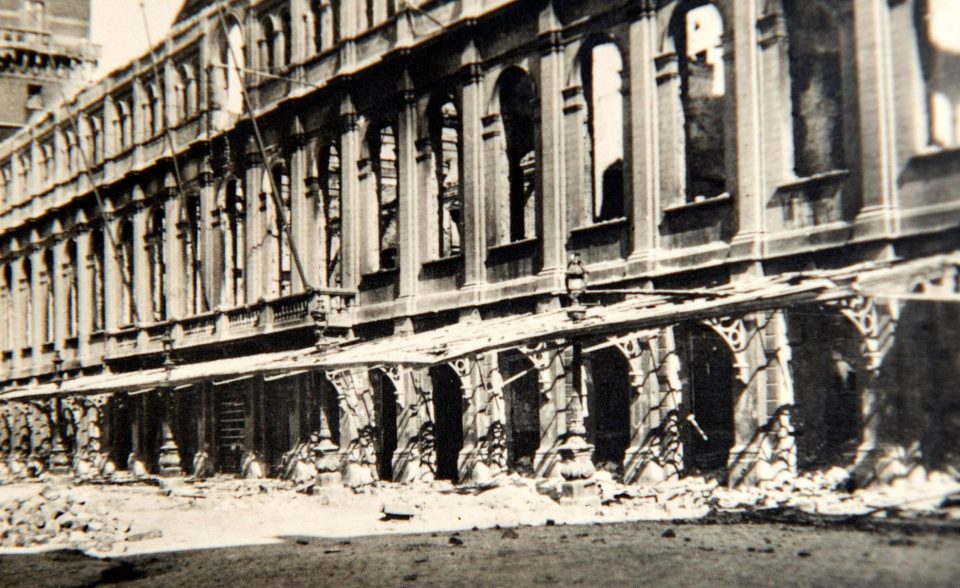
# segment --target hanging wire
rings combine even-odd
[[[271,170],[265,170],[271,189],[271,194],[277,213],[276,217],[281,230],[285,234],[296,269],[305,290],[312,292],[313,288],[307,279],[302,264],[289,224],[285,217],[283,202]],[[243,76],[239,76],[240,81],[239,85],[246,113],[250,119],[256,144],[265,166],[268,161],[264,144],[257,120],[254,114],[250,100],[243,81]],[[233,45],[230,40],[222,3],[220,0],[216,0],[217,12],[222,31],[226,38],[227,48],[234,66],[239,63]]]
[[[90,164],[85,151],[78,124],[75,115],[71,110],[61,84],[54,84],[59,93],[63,110],[68,116],[74,133],[77,138],[77,147],[79,152],[84,174],[89,181],[102,218],[104,233],[109,241],[113,250],[115,260],[120,269],[121,280],[124,288],[128,290],[133,318],[137,323],[141,321],[131,276],[127,272],[126,264],[121,258],[121,251],[118,245],[116,237],[110,229],[108,221],[109,216],[105,208],[103,199],[96,182],[92,174]],[[51,42],[48,37],[48,51],[52,52]],[[106,124],[104,124],[104,137],[106,132]]]
[[[185,217],[187,210],[187,205],[180,168],[177,157],[177,148],[175,138],[172,133],[165,100],[162,100],[161,119],[164,130],[165,139],[170,151],[179,204],[178,209],[178,223],[190,222]],[[154,52],[144,0],[140,0],[140,7],[147,42],[149,49],[148,54],[155,83],[158,89],[165,88],[161,80]],[[207,293],[204,284],[202,267],[197,254],[192,254],[191,259],[192,271],[200,276],[199,284],[202,297],[209,309],[210,301],[206,299]],[[197,245],[191,242],[191,233],[188,229],[185,233],[185,245],[193,250],[199,252],[199,246],[194,249],[190,246]]]

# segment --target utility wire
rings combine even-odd
[[[75,117],[69,106],[66,96],[60,83],[53,85],[58,89],[63,109],[69,119],[77,141],[77,146],[83,167],[83,171],[91,185],[103,222],[103,230],[112,247],[115,260],[120,269],[121,280],[124,288],[128,290],[134,322],[141,322],[132,281],[132,276],[128,275],[126,265],[121,258],[121,252],[116,239],[109,226],[107,213],[101,193],[91,171],[90,165],[84,147],[78,124]],[[53,51],[51,46],[48,38],[48,50]],[[104,124],[104,136],[106,131],[106,124]]]
[[[276,216],[282,232],[286,234],[291,255],[304,288],[309,291],[313,289],[312,285],[307,280],[295,242],[284,212],[283,202],[271,170],[265,170],[271,189],[271,194],[276,210]],[[258,150],[265,166],[267,161],[266,151],[262,137],[242,76],[237,76],[241,78],[239,85],[245,109],[251,122]],[[218,18],[225,38],[230,57],[239,74],[239,68],[235,65],[239,63],[233,45],[230,41],[226,20],[223,11],[223,6],[221,0],[216,0]]]
[[[177,158],[177,146],[171,130],[165,101],[161,101],[161,119],[164,130],[165,139],[170,151],[180,207],[178,217],[179,222],[188,222],[186,218],[186,200],[180,168]],[[165,87],[162,83],[154,53],[144,1],[140,0],[140,5],[147,43],[150,48],[148,52],[152,71],[158,90]],[[193,269],[200,277],[199,284],[201,295],[206,302],[206,306],[210,308],[210,301],[206,299],[207,292],[203,285],[203,270],[197,255],[193,253],[192,258]],[[191,231],[185,231],[187,246],[196,245],[191,242]],[[199,245],[194,251],[199,252]]]

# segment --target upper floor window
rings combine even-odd
[[[684,179],[684,192],[687,202],[722,195],[727,189],[724,117],[726,91],[723,46],[724,24],[720,11],[711,3],[688,4],[675,16],[671,25],[671,37],[676,55],[680,83],[679,96],[683,125],[682,143],[683,149],[683,171],[679,176]]]
[[[121,292],[120,317],[122,325],[131,325],[137,318],[138,314],[136,305],[134,285],[135,281],[135,268],[134,253],[135,249],[133,223],[129,217],[125,217],[120,221],[118,233],[118,259],[121,276]]]
[[[64,276],[67,289],[67,336],[72,338],[77,336],[78,332],[79,316],[78,259],[78,250],[76,240],[72,239],[66,243],[66,262],[63,268]]]
[[[241,183],[231,177],[223,185],[220,197],[220,209],[221,217],[219,227],[220,246],[222,251],[221,260],[224,282],[221,299],[228,304],[241,305],[245,303],[244,271],[245,265],[245,200]]]
[[[186,222],[186,229],[182,234],[186,242],[182,244],[185,257],[184,266],[187,270],[187,309],[190,314],[196,314],[206,311],[209,307],[204,290],[202,277],[201,260],[202,249],[200,243],[203,220],[200,198],[197,194],[191,194],[186,199],[183,215]]]
[[[292,293],[291,252],[285,229],[291,223],[291,203],[290,180],[285,161],[273,166],[270,170],[270,177],[264,176],[262,189],[265,196],[266,224],[270,240],[269,258],[270,267],[275,268],[275,281],[269,285],[271,294],[283,296]],[[278,198],[274,198],[273,190],[275,186]],[[279,199],[280,209],[276,207]]]
[[[398,156],[395,130],[392,124],[385,124],[371,133],[369,146],[376,184],[377,236],[379,259],[378,269],[385,270],[398,268]]]
[[[785,0],[784,5],[788,36],[791,90],[793,111],[794,155],[795,174],[800,178],[847,167],[844,144],[844,106],[840,25],[840,6],[846,2],[819,0]]]
[[[42,171],[44,182],[49,182],[54,180],[55,172],[55,160],[53,154],[53,146],[49,143],[45,143],[41,145],[42,163]]]
[[[92,305],[93,331],[102,331],[105,327],[104,278],[104,261],[105,249],[103,225],[97,225],[92,229],[88,246],[87,257],[91,283],[90,282]]]
[[[501,203],[497,203],[497,243],[512,242],[536,237],[538,233],[538,176],[537,138],[540,126],[538,98],[534,82],[528,72],[513,66],[501,75],[498,82],[499,88],[498,95],[503,128],[503,141],[501,154],[505,159],[506,175],[501,174],[498,180],[508,182],[504,189],[497,189],[498,194],[505,194],[509,199],[505,210]]]
[[[920,52],[927,99],[929,138],[930,144],[941,147],[960,147],[960,78],[960,37],[957,33],[957,24],[960,20],[960,0],[916,0],[916,18],[920,41]]]
[[[71,176],[79,170],[79,150],[77,138],[73,131],[69,130],[65,133],[66,149],[66,159],[68,176]]]
[[[150,286],[152,309],[152,320],[157,321],[163,321],[166,315],[166,303],[165,282],[166,258],[164,249],[166,229],[165,211],[162,205],[156,205],[151,212],[148,220],[146,242],[150,265]]]
[[[55,322],[54,277],[55,269],[54,258],[52,250],[47,249],[43,254],[42,280],[43,294],[44,302],[42,331],[44,336],[43,343],[50,343],[54,341],[56,336],[55,329]]]
[[[460,131],[461,125],[458,110],[452,96],[442,94],[440,99],[432,102],[428,114],[428,122],[433,169],[430,209],[432,218],[430,228],[434,241],[430,246],[429,255],[434,258],[458,255],[461,251],[462,218],[461,175],[460,155],[461,151]]]
[[[103,141],[102,118],[102,113],[98,113],[90,117],[89,123],[90,127],[91,153],[91,159],[92,163],[99,163],[103,158]]]
[[[23,302],[23,312],[19,329],[23,336],[24,347],[32,347],[34,340],[34,333],[33,329],[34,325],[33,284],[33,265],[29,257],[24,257],[21,262],[21,267],[19,291],[20,298]]]
[[[118,100],[116,104],[117,114],[114,122],[115,126],[114,131],[116,139],[116,143],[119,151],[123,151],[132,146],[133,140],[133,124],[130,98]]]
[[[11,192],[12,171],[10,163],[8,162],[0,166],[0,203],[6,202]]]
[[[2,341],[0,341],[3,350],[11,350],[13,347],[13,334],[15,327],[13,319],[15,315],[13,305],[13,287],[12,271],[10,265],[4,265],[0,274],[0,325],[2,325]]]
[[[619,49],[613,42],[601,40],[587,45],[580,58],[581,76],[587,109],[586,121],[589,155],[588,159],[590,172],[591,220],[599,222],[625,216],[624,197],[624,109],[622,67],[622,59]]]
[[[243,33],[239,25],[232,25],[220,39],[218,55],[219,62],[213,69],[212,81],[213,85],[214,102],[218,107],[231,113],[238,114],[243,112],[243,90],[241,86],[243,82],[246,65],[244,53]]]
[[[331,287],[340,287],[342,283],[341,250],[341,172],[339,152],[336,145],[330,144],[320,150],[319,163],[319,182],[320,192],[317,204],[323,208],[318,217],[322,220],[320,241],[324,249],[321,258],[324,284]]]
[[[272,72],[277,68],[276,51],[278,40],[282,40],[272,17],[268,16],[261,20],[261,35],[259,43],[259,66],[263,71]]]
[[[278,41],[278,46],[275,50],[277,54],[277,67],[282,68],[293,61],[292,24],[290,13],[284,9],[280,15],[281,32],[280,30],[281,37]]]

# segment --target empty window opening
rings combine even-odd
[[[33,278],[32,271],[33,265],[29,258],[25,257],[21,263],[21,268],[20,283],[19,287],[20,297],[23,302],[23,313],[21,326],[22,339],[24,348],[32,347],[34,338],[33,333],[34,306],[33,305]]]
[[[108,401],[105,412],[105,420],[106,428],[104,436],[105,446],[108,450],[110,459],[118,469],[124,470],[128,468],[129,459],[133,451],[132,437],[133,433],[132,429],[131,398],[126,394],[113,394]]]
[[[459,378],[452,368],[446,365],[431,367],[429,372],[433,387],[434,429],[434,442],[437,462],[435,475],[439,479],[444,479],[456,482],[459,478],[458,471],[459,453],[463,446],[463,400],[461,383]]]
[[[956,23],[960,22],[960,0],[919,0],[915,5],[923,75],[927,93],[929,136],[930,144],[941,147],[952,147],[960,145],[960,38],[957,34]]]
[[[67,260],[64,269],[64,275],[67,288],[67,336],[72,338],[78,335],[79,314],[78,257],[77,241],[72,239],[67,242],[66,249]]]
[[[184,214],[188,229],[183,233],[187,241],[183,244],[184,258],[184,266],[187,270],[188,310],[191,314],[197,314],[206,310],[207,306],[202,280],[201,261],[201,249],[200,244],[202,221],[202,213],[199,198],[195,193],[186,198]]]
[[[591,47],[582,58],[582,77],[587,105],[587,121],[589,140],[592,205],[592,220],[598,222],[625,216],[623,167],[624,147],[623,115],[624,109],[622,67],[622,58],[616,45],[611,42],[605,42]]]
[[[784,3],[788,33],[795,155],[795,172],[798,177],[806,177],[846,167],[844,152],[841,45],[836,2],[793,0]]]
[[[275,71],[277,65],[276,56],[277,41],[279,36],[274,25],[272,17],[266,17],[261,22],[261,36],[259,46],[259,64],[262,71],[271,72]]]
[[[214,77],[217,93],[217,104],[229,113],[238,114],[243,112],[243,91],[241,85],[244,79],[244,70],[246,66],[244,54],[243,37],[242,31],[238,25],[232,25],[220,44],[219,53],[220,64]]]
[[[0,310],[2,310],[2,315],[0,315],[0,322],[3,328],[0,332],[0,337],[2,337],[2,349],[6,351],[13,349],[13,334],[15,327],[14,319],[13,294],[14,287],[13,283],[12,270],[10,265],[4,265],[0,274],[2,281],[0,284]]]
[[[342,287],[341,238],[342,233],[341,216],[341,190],[340,159],[338,150],[335,145],[328,145],[320,153],[320,199],[317,204],[322,206],[322,212],[318,217],[322,220],[320,241],[324,247],[324,254],[321,260],[325,284],[331,287]]]
[[[42,330],[44,337],[43,341],[46,343],[51,343],[56,339],[55,319],[55,305],[54,290],[55,268],[54,258],[52,250],[47,249],[44,253],[43,258],[43,274],[42,279],[43,283],[44,305]]]
[[[733,421],[734,389],[733,355],[726,343],[717,335],[706,327],[696,326],[690,328],[680,342],[684,344],[681,353],[681,361],[685,360],[683,376],[686,380],[684,387],[684,406],[685,416],[693,419],[683,425],[685,468],[691,472],[713,472],[726,468],[734,437]]]
[[[691,9],[680,15],[681,19],[674,28],[674,32],[680,75],[680,97],[684,121],[685,189],[687,202],[722,195],[726,189],[724,139],[724,124],[725,70],[722,44],[723,24],[719,10],[713,4],[705,4]]]
[[[452,98],[432,106],[429,116],[430,138],[434,167],[434,192],[435,204],[432,208],[436,225],[435,233],[437,240],[435,248],[431,248],[431,257],[446,257],[461,254],[462,214],[460,176],[461,178],[460,159],[461,148],[460,139],[460,120],[458,110]]]
[[[223,199],[223,213],[226,218],[221,220],[220,230],[220,236],[222,243],[224,277],[227,302],[232,304],[241,305],[245,303],[244,269],[245,265],[245,201],[241,183],[234,179],[230,179],[225,183]]]
[[[166,229],[165,222],[165,214],[162,206],[158,206],[152,211],[149,221],[147,233],[147,246],[150,264],[150,285],[152,309],[152,317],[154,321],[161,321],[165,319],[166,311],[165,280],[166,262],[164,249]]]
[[[630,440],[629,418],[630,388],[629,368],[623,355],[615,348],[607,347],[585,355],[585,371],[588,408],[584,423],[588,433],[588,438],[594,445],[593,461],[600,467],[617,474],[622,474],[624,455]]]
[[[133,224],[131,219],[124,217],[119,227],[119,245],[118,249],[121,278],[121,325],[129,325],[133,323],[136,317],[135,303],[133,286],[134,282],[134,243]]]
[[[510,382],[505,386],[503,392],[506,406],[507,418],[506,434],[509,469],[524,475],[533,475],[537,452],[540,446],[541,434],[539,413],[542,404],[546,399],[541,397],[539,392],[538,373],[531,361],[517,351],[500,354],[500,369],[503,379]]]
[[[501,75],[499,97],[504,131],[509,200],[507,214],[506,235],[510,242],[537,237],[537,226],[537,170],[536,139],[539,127],[539,110],[535,85],[530,75],[518,68],[511,68]]]
[[[375,443],[377,466],[379,479],[387,481],[393,480],[394,475],[393,466],[393,459],[397,444],[397,393],[394,383],[380,370],[371,370],[370,379],[374,397],[376,426]]]
[[[371,151],[374,155],[374,171],[376,178],[376,187],[378,219],[379,268],[383,270],[396,269],[398,262],[398,184],[396,135],[392,126],[386,125],[375,135]]]
[[[87,254],[88,264],[91,274],[93,325],[93,331],[102,331],[105,327],[104,280],[104,229],[102,224],[96,226],[92,231]]]

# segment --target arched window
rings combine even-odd
[[[183,122],[187,117],[187,108],[186,81],[183,75],[183,68],[178,68],[171,73],[172,85],[172,100],[173,120],[170,121],[171,124],[177,124]]]
[[[339,43],[341,38],[340,17],[340,0],[329,0],[329,11],[331,15],[330,21],[331,19],[332,39],[331,44],[335,45]]]
[[[397,269],[398,265],[398,175],[397,163],[398,157],[395,129],[391,124],[385,124],[372,134],[370,148],[376,183],[378,234],[379,270]]]
[[[433,161],[433,187],[430,193],[433,201],[430,210],[436,228],[432,231],[435,241],[430,250],[432,257],[446,257],[461,254],[462,218],[461,173],[460,155],[462,147],[460,139],[461,124],[458,110],[451,96],[444,96],[439,100],[433,101],[428,116],[428,121]]]
[[[271,285],[271,293],[282,296],[292,293],[291,256],[290,247],[284,229],[291,221],[291,202],[289,176],[287,172],[285,163],[278,163],[270,169],[273,184],[265,175],[263,189],[266,195],[267,225],[271,240],[270,261],[271,267],[276,268],[276,279],[275,284]],[[278,211],[272,192],[274,185],[279,192],[281,207]]]
[[[821,173],[845,168],[843,121],[844,115],[841,52],[841,42],[838,9],[843,2],[819,0],[785,0],[784,5],[788,37],[791,87],[793,111],[794,157],[795,172],[798,177],[808,177]]]
[[[156,136],[162,128],[162,100],[156,86],[149,84],[145,86],[144,98],[144,102],[141,109],[142,115],[142,130],[144,139],[150,138]]]
[[[137,316],[133,285],[135,281],[134,268],[134,234],[132,220],[128,216],[119,223],[118,240],[118,258],[121,274],[121,325],[128,325],[133,323]]]
[[[310,0],[310,15],[309,24],[313,26],[307,30],[306,38],[312,38],[312,47],[315,54],[320,54],[324,49],[324,38],[323,40],[324,25],[323,21],[325,4],[324,0]]]
[[[223,257],[224,277],[227,302],[232,304],[241,305],[245,303],[244,273],[245,261],[245,201],[241,183],[231,178],[224,185],[222,197],[222,213],[225,217],[220,223]]]
[[[69,130],[65,132],[66,145],[67,173],[71,176],[78,171],[79,156],[77,138],[73,131]]]
[[[55,318],[54,281],[55,269],[54,258],[52,250],[47,249],[43,255],[42,279],[43,295],[44,302],[42,330],[44,338],[43,343],[50,343],[54,341],[56,337],[55,330]]]
[[[21,263],[21,269],[19,290],[21,299],[23,302],[23,313],[20,331],[23,333],[24,347],[33,347],[33,325],[34,319],[32,271],[33,266],[29,257],[24,257]]]
[[[196,74],[196,69],[193,65],[185,64],[181,67],[180,76],[183,87],[182,109],[184,118],[192,116],[198,111],[198,98]]]
[[[587,108],[586,122],[588,138],[590,180],[591,220],[596,222],[625,217],[623,164],[624,154],[624,111],[622,67],[622,58],[618,48],[613,42],[607,41],[589,45],[581,56],[581,76]]]
[[[91,159],[93,163],[99,163],[103,158],[103,146],[102,113],[98,113],[90,117],[91,144],[91,151],[92,157]]]
[[[78,283],[78,253],[77,242],[71,238],[66,245],[66,254],[65,281],[67,288],[67,336],[71,338],[78,336],[78,326],[79,322],[78,313],[79,296]]]
[[[156,205],[152,211],[148,221],[146,242],[151,270],[150,279],[150,286],[152,306],[152,317],[154,321],[163,321],[166,315],[166,308],[165,285],[164,281],[166,261],[164,251],[164,244],[166,231],[165,220],[165,212],[162,205]]]
[[[711,3],[690,4],[675,16],[670,33],[675,46],[680,80],[679,96],[683,123],[684,168],[681,177],[685,178],[684,189],[686,200],[690,202],[723,194],[727,188],[725,164],[724,135],[725,70],[722,43],[724,24],[719,10]]]
[[[245,61],[242,30],[238,25],[234,25],[229,28],[228,33],[221,38],[218,55],[219,63],[213,78],[215,84],[214,91],[216,105],[230,113],[238,114],[243,112],[243,92],[241,87],[244,77]]]
[[[956,0],[919,0],[915,3],[916,24],[918,31],[922,67],[927,99],[929,144],[941,147],[954,147],[960,144],[960,85],[957,81],[960,67],[960,37],[957,33],[957,24],[960,20],[960,3]]]
[[[277,64],[276,59],[276,50],[278,38],[278,34],[275,26],[272,17],[268,16],[261,20],[261,35],[259,43],[259,66],[263,71],[272,72],[276,69]]]
[[[13,290],[12,271],[10,265],[4,265],[0,271],[0,325],[2,325],[2,349],[6,351],[13,349],[13,333],[15,328],[13,320],[14,315],[13,308]]]
[[[105,248],[103,226],[98,224],[91,232],[87,256],[91,277],[93,324],[93,331],[102,331],[105,327],[104,279],[104,256]]]
[[[184,266],[187,270],[188,308],[189,314],[197,314],[208,310],[203,289],[200,257],[201,253],[200,245],[202,221],[201,209],[199,195],[191,194],[186,198],[184,214],[187,229],[184,233],[187,242],[183,244],[183,250],[185,255]]]
[[[129,99],[119,100],[117,105],[119,113],[118,122],[118,128],[119,146],[121,151],[131,146],[133,141],[133,126],[131,104]]]
[[[509,69],[499,77],[499,100],[504,132],[504,150],[506,162],[508,187],[502,192],[509,195],[507,214],[498,214],[498,227],[499,241],[517,241],[536,237],[538,233],[537,224],[538,201],[537,192],[538,161],[537,156],[537,138],[539,126],[539,111],[536,88],[530,75],[521,69],[515,67]]]
[[[280,13],[281,33],[281,38],[278,39],[278,45],[275,49],[277,56],[277,67],[281,68],[293,62],[292,25],[290,13],[285,10]]]
[[[331,144],[321,149],[319,161],[320,173],[319,181],[320,187],[320,193],[317,205],[322,207],[320,232],[320,240],[324,248],[324,255],[320,257],[323,264],[322,269],[324,273],[325,285],[332,287],[340,287],[342,283],[341,252],[341,190],[340,159],[338,150],[335,145]]]

